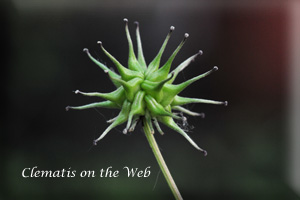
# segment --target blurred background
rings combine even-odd
[[[299,199],[300,190],[299,107],[300,97],[299,92],[300,6],[298,1],[219,1],[166,1],[74,0],[26,0],[2,0],[0,4],[1,40],[2,49],[1,58],[2,113],[1,132],[0,199],[174,199],[139,125],[131,135],[122,135],[123,126],[116,128],[94,147],[91,142],[107,128],[106,120],[114,117],[119,112],[103,109],[65,112],[66,105],[81,105],[101,100],[75,95],[72,91],[78,90],[85,91],[111,92],[114,87],[107,77],[81,50],[87,46],[91,54],[109,67],[114,67],[95,42],[101,40],[106,49],[126,66],[128,54],[128,47],[124,27],[123,17],[128,18],[131,35],[135,38],[134,21],[139,21],[145,57],[148,64],[157,53],[171,25],[176,27],[163,56],[162,63],[168,58],[187,32],[190,36],[173,64],[173,68],[201,49],[205,53],[196,59],[175,81],[179,83],[206,71],[217,65],[220,71],[195,83],[181,94],[185,96],[229,101],[229,107],[200,104],[187,106],[192,110],[206,113],[206,118],[187,117],[190,127],[189,134],[197,144],[208,151],[208,156],[204,157],[187,142],[182,136],[166,127],[162,127],[166,135],[155,135],[167,164],[184,199],[290,199]],[[119,178],[79,178],[78,173],[76,178],[22,178],[22,169],[36,166],[41,170],[56,170],[69,169],[78,171],[85,170],[98,170],[111,166],[120,172]],[[127,178],[123,166],[144,169],[151,165],[151,175],[147,178]]]

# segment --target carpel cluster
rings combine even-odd
[[[119,109],[120,113],[114,118],[107,122],[111,123],[105,131],[94,142],[94,146],[113,128],[128,121],[122,133],[133,132],[137,124],[140,119],[146,119],[153,134],[154,132],[153,124],[159,133],[163,135],[163,132],[160,127],[159,122],[164,124],[184,136],[194,147],[202,152],[206,155],[208,153],[198,146],[188,135],[173,119],[187,121],[182,113],[194,116],[200,116],[204,117],[204,113],[198,113],[188,110],[182,106],[192,103],[205,103],[212,104],[227,105],[227,101],[222,102],[204,99],[183,97],[178,94],[192,83],[207,76],[218,69],[216,66],[209,71],[179,84],[173,84],[178,74],[183,70],[199,55],[204,54],[201,50],[187,59],[170,72],[172,63],[175,57],[182,47],[189,36],[186,32],[182,41],[162,67],[160,64],[161,58],[172,33],[175,28],[171,26],[168,34],[155,58],[147,65],[144,58],[138,22],[135,22],[136,28],[137,52],[137,57],[136,57],[128,27],[128,21],[125,17],[125,29],[129,47],[128,68],[125,67],[103,47],[102,42],[97,41],[103,51],[110,59],[114,64],[119,74],[118,74],[96,59],[92,57],[87,48],[83,50],[94,63],[107,73],[112,83],[116,86],[116,90],[109,93],[89,92],[89,93],[76,90],[75,93],[87,96],[93,96],[105,99],[106,100],[81,106],[67,106],[65,110],[74,109],[79,110],[98,107],[105,108]]]

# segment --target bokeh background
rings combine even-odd
[[[165,1],[75,0],[26,0],[1,0],[1,65],[2,109],[1,132],[0,199],[158,199],[173,199],[139,124],[134,134],[122,135],[122,126],[111,131],[95,148],[91,143],[107,126],[105,121],[115,116],[118,111],[105,109],[65,112],[66,105],[81,105],[100,100],[76,95],[73,90],[109,92],[115,89],[108,78],[81,50],[88,47],[92,55],[109,66],[114,66],[95,43],[99,40],[123,64],[127,63],[128,50],[123,21],[124,16],[129,19],[129,26],[133,39],[135,31],[133,21],[140,21],[141,35],[147,64],[156,55],[171,25],[176,27],[163,57],[163,63],[180,42],[186,32],[191,35],[174,62],[173,68],[200,49],[204,51],[203,56],[197,58],[177,79],[178,83],[208,70],[217,65],[220,71],[195,83],[181,94],[185,96],[229,101],[229,107],[200,104],[187,106],[195,111],[206,113],[206,119],[189,117],[190,135],[196,143],[208,151],[207,158],[195,150],[182,136],[166,127],[162,127],[166,135],[156,134],[157,141],[178,187],[185,199],[299,199],[300,190],[299,161],[299,132],[290,127],[297,124],[297,115],[290,111],[300,107],[293,107],[293,98],[299,88],[293,88],[291,79],[299,79],[298,63],[294,62],[299,52],[299,40],[295,35],[300,18],[295,14],[300,12],[298,1],[188,1]],[[78,170],[98,170],[111,166],[120,172],[119,178],[79,178],[78,173],[76,178],[22,178],[22,169],[35,166],[42,170],[58,170],[65,169]],[[151,165],[151,176],[147,178],[127,178],[123,166],[144,169]]]

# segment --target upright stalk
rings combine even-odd
[[[176,200],[181,200],[183,199],[174,181],[166,164],[159,149],[153,134],[151,132],[149,125],[145,119],[144,117],[143,124],[145,126],[143,126],[145,134],[152,150],[156,159],[165,178]]]

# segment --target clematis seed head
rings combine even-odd
[[[117,72],[100,62],[92,56],[87,48],[82,49],[90,59],[106,73],[116,88],[114,91],[108,93],[90,92],[82,92],[77,90],[73,93],[87,96],[98,97],[105,100],[81,106],[66,106],[66,111],[71,109],[80,110],[92,108],[106,108],[119,110],[119,114],[106,122],[111,123],[98,138],[93,141],[93,146],[107,135],[111,130],[117,126],[127,122],[126,127],[123,131],[124,135],[134,130],[139,121],[146,121],[152,134],[155,132],[154,127],[162,136],[164,133],[160,127],[159,122],[165,125],[179,133],[187,139],[192,145],[206,156],[207,151],[199,147],[189,136],[183,129],[178,126],[175,120],[180,120],[184,127],[187,126],[187,119],[184,114],[195,116],[205,117],[205,113],[196,113],[185,108],[182,106],[192,103],[202,103],[228,106],[228,101],[217,101],[205,99],[187,97],[183,97],[179,95],[186,87],[218,70],[218,66],[214,66],[211,70],[179,84],[172,84],[181,70],[182,71],[199,55],[203,55],[203,51],[199,50],[196,54],[188,58],[180,64],[172,71],[170,72],[173,61],[188,37],[189,33],[185,33],[183,39],[175,50],[165,64],[161,65],[161,58],[168,42],[175,27],[171,26],[167,35],[158,53],[148,65],[144,57],[139,27],[139,23],[135,20],[137,47],[137,55],[135,54],[131,37],[128,26],[128,19],[124,17],[125,27],[125,31],[129,48],[127,68],[122,64],[104,48],[101,41],[97,41],[102,50],[106,55],[115,65]],[[173,112],[178,110],[180,113]]]

